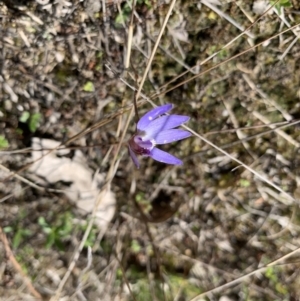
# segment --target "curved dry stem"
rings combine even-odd
[[[213,143],[193,130],[187,126],[184,125],[182,126],[204,142],[212,147],[225,155],[233,161],[234,161],[242,166],[254,175],[264,182],[268,184],[278,191],[282,193],[289,201],[292,201],[298,203],[300,202],[297,200],[271,181],[244,163]]]

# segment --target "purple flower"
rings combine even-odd
[[[175,165],[181,165],[182,161],[172,155],[157,148],[156,145],[165,144],[184,139],[192,135],[187,131],[175,128],[190,120],[188,116],[176,115],[162,115],[168,112],[173,108],[173,104],[167,104],[162,106],[157,107],[144,115],[137,124],[137,133],[128,141],[129,152],[132,159],[137,168],[140,166],[137,155],[147,156],[153,159],[163,163]]]

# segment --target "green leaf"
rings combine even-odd
[[[271,266],[267,268],[265,272],[265,276],[274,283],[278,282],[278,279],[276,273],[274,269],[274,267],[271,267]]]
[[[123,24],[125,21],[125,17],[126,19],[127,21],[128,17],[127,16],[123,16],[125,15],[123,13],[119,13],[116,18],[115,21],[117,24]]]
[[[252,184],[246,179],[240,179],[240,184],[241,186],[246,188],[250,186]]]
[[[12,244],[14,249],[16,249],[20,244],[22,239],[22,235],[21,231],[18,230],[16,234],[14,236]]]
[[[281,7],[291,7],[292,5],[290,1],[291,0],[280,0],[276,5],[276,6]],[[274,5],[276,2],[276,0],[271,0],[270,3],[272,5]]]
[[[282,7],[283,8],[288,8],[292,7],[292,5],[290,1],[291,0],[280,0],[277,4],[275,0],[270,0],[270,4],[273,5],[275,4],[275,7],[279,14]]]
[[[150,0],[137,0],[137,3],[140,4],[145,4],[148,8],[152,8],[152,4]]]
[[[42,216],[41,215],[38,219],[38,224],[43,227],[43,226],[47,225],[47,223],[44,217]]]
[[[73,224],[72,215],[68,213],[66,213],[63,217],[62,215],[61,225],[57,228],[57,232],[60,237],[64,238],[66,237],[72,232],[73,228]]]
[[[95,91],[94,84],[90,81],[86,82],[86,83],[83,88],[83,91],[88,92],[93,92]]]
[[[65,251],[63,250],[65,249],[63,244],[59,238],[56,238],[54,242],[55,246],[61,251]]]
[[[49,234],[53,231],[52,230],[51,228],[46,221],[44,217],[42,217],[42,216],[38,218],[38,223],[42,228],[44,232],[44,233]]]
[[[119,25],[127,22],[129,19],[131,13],[131,9],[128,5],[127,3],[123,8],[122,10],[117,16],[115,20],[116,25]]]
[[[45,247],[48,249],[55,243],[55,234],[53,231],[47,236],[46,245]]]
[[[10,226],[6,226],[8,227],[4,227],[3,230],[5,233],[9,233],[12,232],[13,228]]]
[[[32,133],[34,133],[37,129],[40,123],[41,115],[40,113],[36,113],[32,115],[31,115],[29,123],[29,128]]]
[[[29,120],[30,116],[30,113],[28,111],[24,111],[19,119],[20,122],[25,123]]]
[[[18,229],[15,235],[14,234],[13,242],[12,244],[14,249],[17,249],[18,247],[24,239],[25,237],[30,235],[31,234],[30,230],[21,228],[22,229]]]
[[[5,148],[9,146],[9,144],[5,137],[1,135],[0,136],[0,149],[3,148]]]
[[[137,240],[133,240],[131,243],[131,250],[135,253],[136,253],[140,252],[141,248],[141,247]]]

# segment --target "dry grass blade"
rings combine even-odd
[[[270,180],[263,176],[253,169],[244,163],[213,143],[193,130],[187,126],[184,125],[183,127],[188,130],[195,136],[204,141],[204,142],[212,147],[222,153],[229,158],[245,168],[258,178],[264,182],[268,184],[278,191],[289,200],[298,203],[300,202],[297,200],[289,194],[275,184]]]
[[[49,191],[49,192],[64,193],[64,191],[63,190],[47,188],[41,186],[31,181],[15,172],[10,171],[10,170],[1,164],[0,165],[0,169],[4,171],[8,174],[4,180],[2,180],[3,182],[7,181],[8,178],[13,177],[19,180],[29,186],[40,191],[44,192]]]
[[[134,0],[132,6],[132,10],[131,15],[130,22],[128,30],[127,47],[126,57],[124,66],[126,70],[127,69],[128,69],[130,65],[130,60],[132,44],[133,33],[134,27],[133,23],[134,19],[135,3],[136,1]]]
[[[273,125],[268,126],[273,129],[275,130],[273,131],[279,134],[277,135],[279,135],[292,145],[298,148],[300,147],[300,143],[294,139],[290,136],[280,129],[275,129],[277,128]],[[256,118],[260,120],[264,123],[266,124],[270,124],[270,120],[258,112],[257,111],[253,111],[252,113]]]

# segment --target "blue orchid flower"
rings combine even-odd
[[[174,165],[180,165],[184,162],[170,154],[157,148],[156,145],[161,145],[184,139],[192,135],[187,131],[175,128],[190,120],[188,116],[178,115],[163,115],[168,112],[173,108],[173,104],[167,104],[155,108],[144,115],[137,124],[137,133],[129,140],[128,145],[130,155],[137,168],[141,167],[137,156],[140,155],[148,157],[163,163]]]

